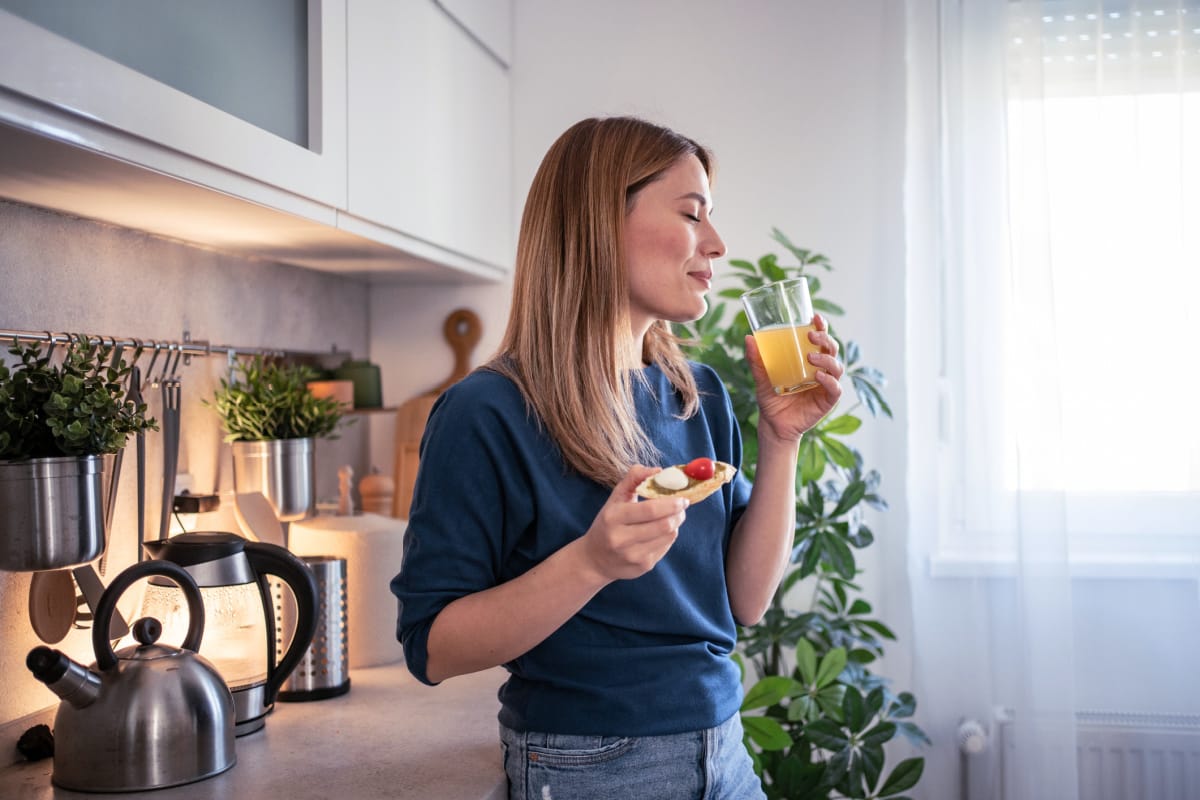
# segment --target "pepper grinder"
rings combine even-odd
[[[358,486],[362,504],[363,511],[391,517],[395,486],[394,481],[388,476],[380,473],[379,468],[373,466],[370,473],[361,480]]]

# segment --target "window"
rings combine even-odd
[[[946,122],[957,133],[945,150],[955,162],[957,196],[947,207],[953,233],[944,265],[943,442],[942,552],[1011,557],[1015,514],[1035,530],[1041,519],[1066,525],[1073,560],[1193,559],[1200,547],[1200,315],[1190,314],[1200,299],[1200,1],[1150,3],[1128,0],[1037,2],[1009,2],[1006,43],[964,42],[962,83],[946,82],[960,96]]]

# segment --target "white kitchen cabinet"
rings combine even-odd
[[[292,140],[101,53],[12,12],[0,10],[0,121],[8,124],[237,197],[334,225],[338,208],[345,208],[346,144],[345,107],[345,0],[313,0],[292,8],[298,18],[278,32],[266,27],[271,36],[295,37],[300,60],[283,66],[301,73],[294,78],[303,93],[296,114],[308,117]],[[218,56],[237,41],[238,13],[254,14],[254,7],[235,4],[209,14],[208,26],[190,25],[183,34],[217,40],[202,43]],[[142,26],[137,4],[108,4],[104,13],[118,17],[117,28],[152,40],[156,32]],[[241,37],[242,54],[252,61],[264,56]],[[8,5],[36,20],[35,7],[12,0]],[[172,52],[157,56],[169,70]],[[236,77],[226,85],[236,87]]]
[[[347,0],[348,213],[338,222],[345,228],[381,238],[390,230],[454,252],[479,265],[481,272],[506,271],[512,261],[510,82],[507,66],[467,28],[434,0]],[[496,3],[504,8],[503,19],[511,19],[511,3]]]

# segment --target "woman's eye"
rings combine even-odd
[[[685,217],[690,220],[697,223],[700,222],[700,218],[696,215],[689,213],[683,213]]]

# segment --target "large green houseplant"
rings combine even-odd
[[[772,281],[807,276],[816,309],[830,322],[829,330],[840,345],[854,404],[848,409],[837,408],[803,438],[797,472],[797,520],[791,564],[761,623],[741,628],[738,662],[745,671],[747,661],[756,673],[741,710],[747,745],[768,797],[774,800],[823,800],[827,798],[887,798],[898,800],[921,779],[924,758],[907,758],[885,773],[885,744],[899,734],[918,744],[929,740],[911,720],[917,702],[909,692],[894,693],[887,680],[872,673],[869,666],[883,655],[883,641],[896,638],[886,625],[873,617],[871,605],[859,595],[855,551],[872,545],[873,535],[865,520],[866,509],[886,510],[887,504],[878,493],[880,473],[866,468],[861,454],[847,438],[861,428],[861,411],[877,416],[892,417],[883,393],[883,373],[862,363],[858,345],[839,336],[830,318],[844,315],[842,307],[820,296],[821,284],[813,269],[831,270],[827,257],[796,246],[776,228],[772,237],[799,262],[783,267],[774,253],[753,262],[731,259],[737,286],[720,291],[719,296],[736,300],[743,292]],[[741,307],[727,322],[725,302],[719,302],[694,324],[679,326],[679,334],[692,343],[690,356],[715,368],[728,389],[744,440],[744,473],[753,481],[757,456],[757,405],[743,341],[750,327]],[[795,595],[803,593],[809,602],[797,609]]]
[[[315,439],[336,438],[335,433],[344,416],[342,405],[333,397],[318,398],[309,391],[307,384],[320,376],[317,371],[305,365],[287,363],[257,355],[237,364],[231,377],[222,380],[212,400],[202,402],[216,411],[226,431],[225,440],[232,445],[235,489],[239,493],[259,492],[268,498],[280,521],[292,521],[306,518],[315,514]]]
[[[45,570],[78,565],[97,557],[104,547],[106,485],[115,486],[115,461],[110,457],[120,452],[129,434],[158,428],[154,420],[146,416],[146,405],[130,399],[124,386],[132,367],[110,346],[103,346],[82,335],[72,335],[58,361],[38,343],[23,345],[15,339],[9,349],[12,364],[0,363],[0,569],[19,571]]]

